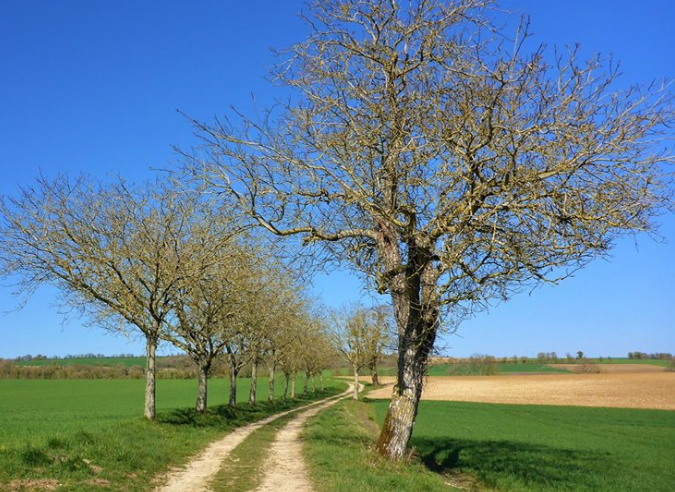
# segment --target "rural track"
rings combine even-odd
[[[308,419],[350,395],[353,386],[351,383],[347,392],[328,400],[323,400],[322,403],[311,408],[303,411],[287,424],[278,432],[274,441],[268,452],[263,468],[265,472],[262,483],[254,492],[311,492],[313,488],[309,480],[304,459],[302,453],[302,444],[299,438],[303,428]]]
[[[155,488],[155,492],[210,492],[209,484],[220,469],[223,461],[228,457],[229,453],[242,443],[250,434],[264,426],[284,416],[294,412],[301,412],[299,416],[288,423],[280,433],[284,432],[298,419],[302,419],[294,434],[285,433],[286,443],[290,445],[289,436],[294,436],[298,449],[293,449],[292,455],[282,456],[265,476],[265,481],[259,490],[273,490],[265,488],[269,476],[285,468],[283,464],[290,458],[294,459],[292,465],[304,471],[304,462],[301,455],[301,445],[296,441],[304,423],[307,419],[336,402],[349,396],[353,387],[350,383],[349,388],[341,394],[297,408],[276,414],[261,420],[236,429],[222,438],[208,445],[201,453],[191,460],[184,468],[167,473],[162,479],[163,484]],[[275,491],[289,490],[298,491],[311,490],[311,486],[307,488],[286,488],[275,486]],[[272,446],[274,450],[278,438]],[[295,461],[299,455],[299,463]],[[305,472],[302,476],[307,477]]]

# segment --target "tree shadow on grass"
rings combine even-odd
[[[221,405],[209,408],[206,413],[199,413],[193,408],[178,408],[159,412],[156,419],[158,423],[180,426],[201,427],[215,427],[219,428],[228,427],[234,427],[253,422],[274,414],[293,409],[324,398],[332,396],[341,391],[330,388],[307,395],[302,395],[294,399],[278,399],[272,402],[264,401],[258,402],[255,406],[247,403],[239,403],[235,408],[228,405]]]
[[[413,442],[422,461],[429,469],[435,472],[450,475],[457,472],[468,473],[476,477],[489,487],[499,487],[508,484],[527,490],[606,490],[606,478],[616,466],[607,453],[583,450],[574,450],[510,441],[478,441],[455,439],[439,439],[417,438]]]

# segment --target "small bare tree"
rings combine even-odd
[[[367,325],[367,330],[365,334],[365,348],[367,363],[366,365],[370,371],[371,375],[372,383],[375,387],[379,385],[378,367],[387,350],[392,348],[393,342],[393,336],[395,332],[393,317],[393,313],[390,306],[380,305],[370,309],[369,315],[370,321]]]
[[[357,306],[351,309],[343,309],[333,312],[331,317],[332,327],[331,337],[334,348],[352,367],[354,382],[353,395],[353,399],[357,401],[359,393],[359,371],[368,364],[369,358],[366,338],[366,334],[369,329],[368,323],[370,322],[367,310],[361,306]]]
[[[306,346],[300,327],[296,325],[293,330],[297,332],[292,341],[278,354],[278,363],[284,376],[283,398],[286,399],[289,395],[290,390],[290,398],[295,398],[296,394],[296,379],[298,371],[302,368],[302,353]]]
[[[606,252],[622,234],[653,230],[653,218],[670,198],[663,165],[674,161],[671,152],[658,144],[675,120],[671,97],[658,85],[616,90],[617,69],[598,58],[580,62],[576,50],[554,54],[549,64],[543,48],[525,54],[526,25],[517,30],[513,44],[493,24],[488,0],[316,0],[311,3],[310,36],[281,54],[283,60],[273,75],[296,96],[256,121],[239,113],[211,124],[196,123],[213,158],[192,163],[191,171],[214,189],[228,191],[258,225],[279,236],[300,235],[306,244],[320,243],[330,258],[349,262],[369,276],[379,292],[391,294],[399,338],[397,382],[378,445],[381,454],[395,460],[405,455],[421,397],[425,369],[443,319],[451,326],[495,297],[505,299],[536,282],[556,282]]]

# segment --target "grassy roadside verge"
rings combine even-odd
[[[430,472],[420,463],[406,464],[388,463],[373,451],[377,437],[378,427],[374,420],[374,409],[362,401],[343,400],[309,420],[302,436],[304,443],[304,454],[308,464],[311,479],[317,492],[342,492],[348,490],[364,492],[380,492],[387,490],[406,492],[453,490],[440,475]]]
[[[221,404],[214,390],[214,404],[206,415],[197,414],[185,404],[194,398],[194,381],[160,381],[157,422],[148,422],[139,416],[142,408],[142,387],[130,380],[67,381],[0,381],[0,491],[38,490],[59,485],[58,491],[148,491],[154,488],[153,477],[171,467],[183,463],[212,440],[223,435],[235,427],[339,393],[346,388],[346,383],[329,380],[330,387],[325,391],[292,400],[278,400],[271,404],[263,401],[253,408],[243,401],[247,396],[247,381],[242,381],[240,391],[241,405],[235,410]],[[226,391],[218,385],[213,385],[215,389],[225,397]],[[266,384],[266,380],[260,380],[260,391]]]

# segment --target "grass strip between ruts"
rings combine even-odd
[[[261,484],[264,477],[264,467],[270,448],[273,443],[278,432],[291,420],[298,414],[299,409],[265,425],[252,433],[238,446],[232,451],[222,465],[218,473],[209,486],[213,492],[243,492],[253,490]]]

